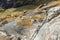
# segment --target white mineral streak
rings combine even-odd
[[[60,40],[60,15],[58,15],[58,16],[52,19],[50,19],[52,20],[48,22],[43,25],[41,29],[40,29],[38,34],[34,40]],[[53,16],[54,13],[55,15],[54,11],[56,11],[60,9],[60,6],[55,7],[51,8],[48,12],[48,16],[47,17],[49,18]]]
[[[7,36],[6,33],[0,31],[0,34],[4,36]]]
[[[48,13],[48,19],[52,18],[55,14],[58,14],[55,12],[60,12],[60,6],[55,6],[57,7],[54,7],[48,10],[47,15]]]

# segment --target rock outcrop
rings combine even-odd
[[[33,10],[28,12],[24,12],[22,15],[20,15],[14,20],[0,27],[0,34],[2,34],[0,35],[1,37],[0,38],[2,40],[6,39],[6,40],[58,40],[59,39],[60,40],[60,34],[59,33],[60,33],[59,29],[60,30],[60,27],[59,26],[60,26],[60,6],[54,6],[56,4],[52,5],[52,7],[48,5],[45,6],[44,7],[42,7],[40,9],[39,8],[37,8],[38,11],[36,11],[36,9]],[[10,18],[12,16],[12,17],[15,17],[17,14],[15,14],[14,16],[13,15],[11,15],[8,18]],[[44,8],[49,8],[48,10]],[[24,16],[23,14],[25,14]],[[2,37],[1,35],[3,35]],[[26,14],[26,13],[28,13]],[[5,38],[3,39],[3,38]],[[57,3],[58,4],[58,3]],[[54,6],[54,7],[53,6]],[[35,12],[34,11],[35,11]],[[8,37],[8,38],[7,38]]]
[[[60,40],[60,20],[59,22],[60,18],[60,6],[55,6],[57,7],[54,7],[50,9],[49,9],[47,13],[48,13],[47,19],[48,21],[45,21],[47,22],[43,25],[38,34],[34,40]],[[49,19],[50,20],[48,20],[48,19]]]

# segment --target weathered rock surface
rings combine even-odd
[[[46,12],[47,16],[45,16],[43,15],[44,17],[47,17],[47,19],[44,21],[45,23],[43,25],[41,25],[43,23],[39,22],[39,20],[37,20],[37,22],[33,22],[33,26],[31,26],[30,27],[29,26],[27,27],[27,26],[23,26],[27,28],[24,28],[23,30],[20,29],[16,26],[16,20],[17,20],[17,18],[11,22],[10,22],[6,24],[1,27],[0,28],[1,31],[0,31],[0,34],[2,34],[0,35],[1,37],[0,38],[1,40],[5,40],[3,38],[5,38],[6,40],[20,40],[21,39],[21,40],[30,40],[31,37],[30,36],[31,36],[31,33],[32,35],[35,33],[33,31],[35,31],[39,24],[41,28],[40,29],[38,34],[36,33],[37,34],[36,37],[34,38],[34,40],[60,40],[60,34],[59,33],[60,33],[59,31],[60,30],[60,27],[59,27],[60,26],[60,6],[57,6],[52,8],[51,9],[47,10],[47,13]],[[37,16],[37,18],[36,19],[40,17],[40,14],[39,17]],[[25,17],[23,16],[22,20]],[[29,15],[31,17],[32,15]],[[31,40],[33,39],[33,36]],[[28,19],[27,19],[28,20],[29,18],[27,17]],[[36,16],[37,14],[35,14]],[[43,20],[44,18],[42,18]],[[2,37],[1,35],[3,35]],[[37,32],[38,30],[36,31]],[[3,31],[4,31],[4,34]],[[7,32],[5,33],[5,32]],[[7,37],[9,37],[7,38]],[[31,14],[31,13],[30,13]],[[33,15],[34,15],[34,14]],[[39,28],[38,28],[39,29]],[[1,32],[2,31],[2,32]],[[6,37],[6,38],[5,37]]]
[[[44,24],[40,30],[38,34],[34,40],[60,40],[60,6],[54,7],[49,10],[49,9],[47,13],[48,13],[48,15],[47,18],[52,19]],[[54,16],[55,14],[56,16]],[[59,11],[58,10],[59,10]],[[56,13],[55,13],[56,12]],[[54,16],[54,17],[53,16]],[[52,18],[53,17],[53,18]]]

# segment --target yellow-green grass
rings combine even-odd
[[[36,8],[38,6],[34,5],[25,5],[27,6],[23,6],[18,8],[12,8],[8,9],[4,10],[6,11],[0,12],[0,17],[5,17],[6,15],[13,14],[15,12],[19,13],[17,12],[23,12],[25,10],[31,10]]]

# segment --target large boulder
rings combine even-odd
[[[34,40],[60,40],[60,6],[56,6],[56,7],[54,7],[48,10],[47,14],[48,12],[47,19],[46,20],[48,20],[48,21],[46,21],[46,23],[44,23],[44,25],[42,27],[39,31],[38,35],[36,37]],[[49,19],[49,20],[48,19]]]

